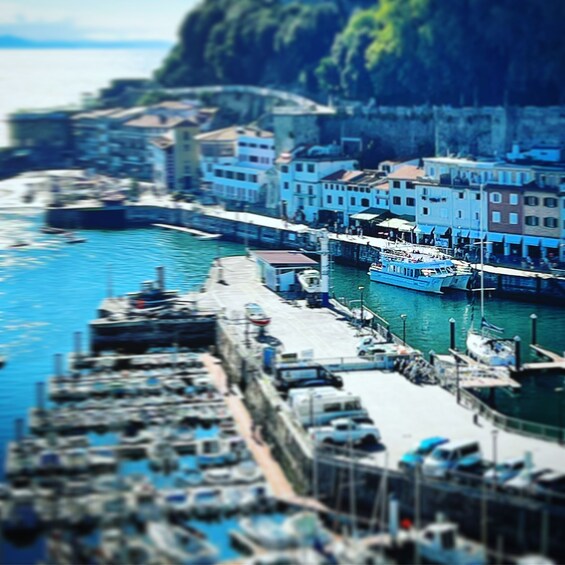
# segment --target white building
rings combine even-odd
[[[424,170],[410,162],[395,168],[387,177],[389,188],[389,197],[390,213],[400,216],[405,216],[416,217],[416,196],[415,185],[416,181],[424,176]]]
[[[320,211],[326,207],[323,198],[323,179],[329,175],[338,171],[354,171],[358,165],[356,160],[341,155],[339,146],[313,146],[309,147],[301,146],[290,152],[282,153],[277,160],[280,182],[280,196],[283,203],[283,214],[299,221],[318,222]]]
[[[273,133],[253,128],[240,128],[236,130],[237,136],[235,160],[228,159],[224,162],[219,162],[214,165],[212,178],[212,192],[219,200],[255,204],[265,204],[267,198],[266,193],[269,182],[267,172],[274,167],[275,154]]]
[[[388,183],[379,172],[370,170],[362,171],[355,170],[351,171],[341,169],[321,179],[322,187],[322,204],[318,214],[318,221],[325,223],[338,223],[345,226],[349,226],[351,222],[351,216],[370,208],[375,209],[388,210]]]

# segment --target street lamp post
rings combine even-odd
[[[403,327],[403,337],[402,339],[403,345],[406,345],[406,321],[407,315],[405,314],[401,314],[400,317],[402,319]]]
[[[496,485],[498,481],[497,468],[497,444],[498,430],[495,429],[491,431],[492,435],[492,450],[494,467],[495,480],[494,484]]]
[[[363,298],[364,286],[360,285],[358,289],[360,292],[360,326],[363,327],[364,323],[364,307]]]
[[[564,387],[558,387],[553,390],[558,394],[557,402],[558,408],[558,418],[559,436],[558,438],[560,443],[563,443],[563,408],[562,395],[565,389]]]

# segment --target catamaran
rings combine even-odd
[[[472,323],[467,336],[466,345],[469,356],[484,364],[492,366],[507,366],[515,364],[515,356],[511,341],[500,337],[504,329],[488,322],[485,317],[484,312],[484,253],[483,230],[483,215],[481,210],[480,221],[480,302],[481,318],[479,331],[475,330]],[[481,204],[483,201],[483,186],[481,183],[480,190],[480,196]]]

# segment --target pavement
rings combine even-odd
[[[522,456],[527,451],[532,452],[534,464],[565,471],[565,446],[500,430],[481,418],[478,425],[474,423],[472,410],[457,404],[454,396],[438,386],[422,386],[414,385],[398,373],[373,370],[340,373],[344,381],[344,388],[360,396],[363,404],[381,432],[385,450],[373,453],[370,458],[382,465],[387,457],[391,466],[395,467],[401,456],[424,438],[439,435],[454,439],[475,439],[480,440],[484,458],[493,459],[493,430],[497,429],[496,440],[497,460]],[[227,317],[240,332],[241,337],[245,335],[244,305],[249,302],[258,302],[272,318],[267,333],[281,341],[285,354],[306,352],[314,359],[356,357],[356,346],[360,338],[356,329],[338,314],[327,309],[309,309],[303,304],[285,300],[260,283],[254,260],[244,257],[230,257],[221,260],[223,284],[218,282],[219,273],[217,267],[212,270],[207,293],[198,301],[201,305],[215,302],[224,310]]]
[[[565,447],[552,443],[504,431],[495,427],[481,417],[477,426],[473,420],[473,411],[457,404],[454,396],[438,386],[416,386],[396,372],[373,371],[359,371],[340,374],[344,381],[344,388],[360,396],[371,417],[381,432],[383,444],[386,448],[391,466],[395,468],[401,456],[423,439],[434,436],[442,436],[454,440],[480,440],[483,457],[489,460],[493,460],[493,430],[497,430],[496,439],[497,461],[522,456],[527,450],[532,453],[534,465],[565,471]]]

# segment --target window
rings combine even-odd
[[[406,184],[406,188],[409,189],[414,189],[414,183],[410,181],[407,181]]]
[[[558,222],[556,218],[550,217],[546,217],[543,221],[545,227],[551,228],[555,228],[558,226]]]
[[[353,195],[350,199],[350,204],[354,206],[356,202],[355,198]]]
[[[429,215],[429,209],[427,207],[423,207],[422,210],[422,215]]]
[[[481,200],[481,196],[480,193],[476,193],[478,194],[475,194],[475,199],[477,200]]]
[[[493,192],[490,196],[490,201],[493,203],[500,203],[502,200],[501,194],[497,192]]]
[[[231,171],[226,171],[225,174],[226,178],[231,179],[235,178],[234,177],[234,173]]]
[[[339,196],[338,199],[338,203],[339,205],[343,205],[343,196]]]
[[[297,172],[302,172],[303,170],[303,165],[301,163],[297,163],[295,167],[295,168]]]
[[[394,196],[396,197],[393,197],[393,204],[396,205],[401,205],[401,199],[402,198]]]
[[[245,142],[239,142],[239,146],[242,147],[247,147],[247,143]]]
[[[547,207],[552,208],[556,208],[558,204],[557,201],[557,199],[552,197],[547,197],[549,198],[544,198],[544,206]]]
[[[252,155],[249,157],[249,161],[255,163],[259,162],[257,156]]]
[[[518,205],[518,195],[519,194],[511,193],[509,197],[509,203],[512,205]]]
[[[361,201],[361,206],[365,207],[369,207],[370,206],[368,198],[362,198]]]
[[[251,174],[253,175],[249,175],[249,181],[255,183],[257,182],[257,177],[258,179],[257,175]]]
[[[308,188],[308,193],[309,195],[313,195],[313,189],[312,185],[309,185]]]
[[[457,210],[457,218],[459,219],[463,218],[463,211],[461,210]]]
[[[298,182],[296,185],[296,191],[297,193],[301,193],[301,186]]]
[[[282,165],[281,168],[281,172],[284,173],[288,173],[289,169],[288,165]]]
[[[313,164],[307,164],[307,172],[312,173],[316,172],[315,171],[315,165]]]
[[[539,204],[539,200],[537,197],[533,196],[527,196],[525,199],[525,204],[531,206],[536,206]]]
[[[289,182],[284,182],[283,184],[283,188],[285,189],[289,189]]]
[[[464,199],[465,197],[465,193],[463,192],[458,192],[458,198],[460,199]]]
[[[500,223],[501,221],[501,213],[497,211],[493,211],[492,214],[492,222],[495,223]]]
[[[330,204],[332,203],[332,197],[333,196],[329,195],[327,197],[327,203]]]
[[[518,223],[518,214],[516,213],[510,213],[509,216],[509,223],[515,225],[519,224]]]
[[[415,199],[410,197],[409,197],[407,198],[406,199],[406,205],[409,206],[415,206]]]
[[[398,181],[393,181],[393,188],[400,188],[400,182]]]
[[[243,173],[238,173],[240,172],[236,173],[236,179],[240,181],[245,181],[245,174]]]
[[[538,226],[539,224],[539,218],[536,216],[526,216],[525,219],[525,224],[529,226]]]

